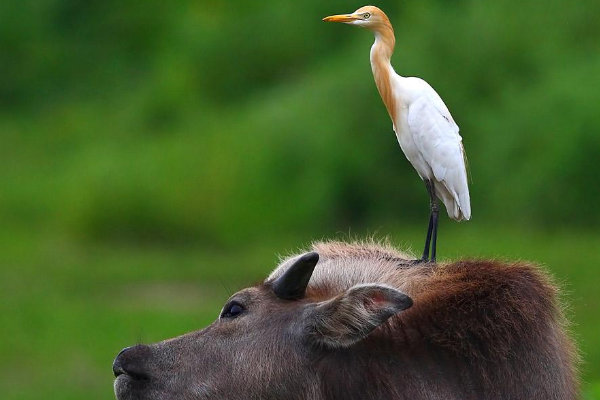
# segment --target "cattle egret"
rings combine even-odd
[[[395,42],[394,30],[386,14],[375,6],[364,6],[350,14],[328,16],[322,20],[328,22],[339,22],[369,29],[375,34],[375,40],[370,52],[370,61],[376,85],[393,123],[393,127],[402,150],[425,184],[430,198],[430,215],[423,257],[416,262],[436,261],[436,246],[439,211],[437,201],[439,196],[446,207],[449,217],[457,221],[469,220],[471,216],[470,201],[467,179],[466,160],[465,153],[458,127],[442,99],[430,85],[422,79],[414,77],[402,77],[395,72],[390,62],[394,50]]]

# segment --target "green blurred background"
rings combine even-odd
[[[321,23],[322,16],[352,11],[363,4],[344,0],[250,1],[5,0],[0,5],[0,387],[3,399],[112,399],[111,361],[120,348],[140,341],[152,342],[201,328],[214,319],[229,293],[263,278],[277,263],[277,254],[291,252],[321,238],[388,237],[396,245],[420,251],[429,213],[425,187],[401,153],[371,76],[368,54],[373,35],[355,28]],[[423,77],[441,94],[460,126],[471,168],[473,221],[459,224],[442,218],[438,250],[443,258],[484,257],[533,260],[545,264],[565,289],[564,301],[583,355],[584,399],[600,399],[600,297],[598,293],[600,254],[600,178],[600,4],[597,0],[563,1],[406,0],[376,4],[387,11],[396,27],[397,47],[392,61],[398,73]]]

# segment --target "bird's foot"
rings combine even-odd
[[[421,264],[435,264],[435,259],[431,260],[423,257],[418,259],[412,260],[404,260],[400,262],[399,261],[399,266],[405,267],[410,266],[415,266]]]

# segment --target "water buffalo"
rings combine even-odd
[[[267,399],[271,400],[468,399],[578,399],[577,352],[567,334],[556,287],[539,267],[524,262],[470,261],[413,264],[406,261],[411,258],[389,246],[372,243],[316,243],[309,252],[285,259],[262,284],[241,290],[228,300],[216,321],[204,329],[151,345],[138,345],[123,350],[114,361],[115,391],[118,400],[185,400],[217,399],[226,400]]]

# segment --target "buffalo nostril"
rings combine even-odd
[[[130,347],[121,350],[115,359],[112,367],[115,378],[125,374],[136,380],[148,380],[149,376],[142,366],[146,355],[146,348],[141,346],[136,346]]]
[[[133,348],[133,346],[129,346],[124,348],[118,353],[117,358],[123,354],[124,353]]]
[[[125,373],[125,372],[119,363],[115,360],[115,362],[113,362],[113,367],[112,365],[114,377],[117,377]]]
[[[113,374],[117,377],[121,375],[126,373],[122,366],[123,359],[122,355],[131,349],[132,349],[132,346],[124,348],[118,353],[113,363],[112,370],[113,368]]]

